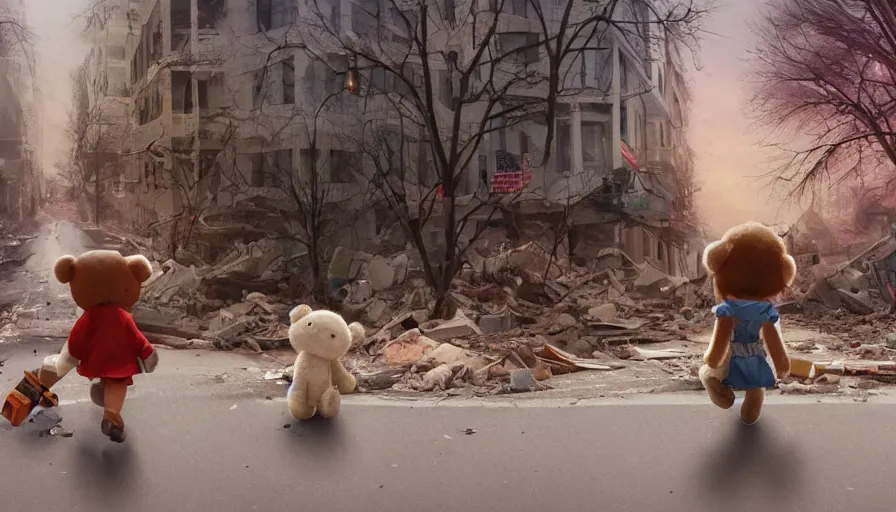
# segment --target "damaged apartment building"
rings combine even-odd
[[[328,197],[334,211],[355,210],[347,203],[362,202],[364,186],[351,171],[361,158],[339,136],[327,136],[326,127],[356,124],[361,98],[351,94],[334,95],[345,78],[332,70],[348,69],[349,63],[333,56],[328,66],[311,59],[301,48],[277,49],[277,42],[296,27],[298,0],[114,0],[109,2],[104,22],[93,24],[92,72],[103,86],[90,101],[111,105],[118,115],[102,129],[114,132],[108,153],[118,155],[116,179],[110,193],[117,220],[136,231],[163,224],[182,213],[208,221],[246,221],[244,204],[285,202],[281,168],[305,170],[313,161],[321,161],[333,191]],[[523,219],[548,215],[573,201],[576,205],[570,243],[572,251],[587,257],[587,250],[613,246],[622,248],[637,262],[647,261],[672,275],[695,274],[697,244],[676,217],[676,203],[691,192],[674,177],[691,166],[685,132],[688,98],[677,48],[647,22],[650,10],[642,0],[628,0],[625,12],[645,30],[637,36],[607,29],[609,50],[585,52],[572,79],[583,93],[562,98],[552,156],[544,167],[529,166],[543,154],[533,143],[539,130],[513,127],[490,134],[461,188],[468,195],[481,187],[495,192],[496,174],[507,170],[508,160],[521,170],[528,165],[533,174],[526,187],[540,192],[521,195],[515,209]],[[340,0],[328,9],[341,30],[362,31],[379,22],[357,8],[364,0]],[[533,17],[527,2],[508,2],[509,16],[496,40],[502,45],[526,45],[533,35],[519,30],[519,20]],[[359,216],[339,243],[357,247],[378,230],[376,214]],[[227,242],[244,234],[209,228],[208,252],[213,252],[215,235]],[[328,122],[313,122],[295,112],[313,112],[326,101]],[[284,223],[283,216],[272,215],[265,223]],[[439,95],[450,105],[450,90]],[[526,58],[539,60],[538,52],[528,52]],[[439,80],[440,88],[450,89],[450,82]],[[322,158],[313,158],[312,145]]]
[[[26,25],[24,3],[20,0],[0,0],[0,9],[18,22],[0,24],[0,220],[5,219],[15,221],[33,217],[40,203],[43,179],[40,162],[35,156],[41,154],[41,139],[39,102],[37,97],[38,91],[32,74],[34,58],[30,47],[22,44],[16,31]]]

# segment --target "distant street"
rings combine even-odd
[[[264,511],[309,510],[346,511],[420,509],[431,511],[637,511],[692,512],[704,510],[827,511],[890,511],[896,495],[892,480],[892,426],[896,421],[896,406],[876,404],[769,405],[757,429],[741,427],[734,412],[721,412],[707,405],[611,405],[556,407],[562,403],[519,402],[516,407],[483,406],[461,401],[434,406],[351,396],[340,417],[333,422],[313,421],[296,425],[287,415],[281,386],[271,398],[209,393],[207,387],[185,385],[179,388],[136,393],[125,408],[130,437],[124,445],[113,445],[99,433],[100,412],[88,402],[64,405],[59,412],[73,437],[39,435],[49,425],[44,417],[15,431],[7,425],[0,427],[0,447],[6,467],[0,485],[5,510],[158,512],[167,510]]]

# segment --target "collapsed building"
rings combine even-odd
[[[108,113],[98,130],[108,134],[100,163],[113,178],[102,192],[114,221],[129,231],[157,236],[173,255],[179,234],[192,236],[192,252],[209,263],[236,239],[248,242],[273,234],[287,239],[303,221],[285,188],[282,170],[306,173],[321,162],[329,189],[323,213],[334,218],[356,214],[330,238],[330,245],[372,250],[394,235],[394,219],[364,193],[370,185],[350,169],[364,164],[361,155],[328,127],[356,124],[362,98],[349,94],[337,95],[350,63],[333,50],[315,49],[325,62],[312,58],[301,48],[277,49],[278,42],[297,29],[295,7],[287,0],[222,2],[217,0],[120,0],[109,5],[89,27],[94,46],[85,63],[93,82],[103,86],[89,94],[91,104]],[[552,158],[541,167],[541,151],[533,142],[545,128],[525,124],[491,132],[459,187],[458,205],[463,215],[466,194],[501,193],[497,177],[511,161],[520,175],[530,176],[509,190],[518,195],[510,209],[512,221],[525,232],[526,223],[553,223],[558,216],[568,216],[570,227],[564,241],[565,253],[582,261],[606,247],[622,248],[637,263],[647,262],[669,275],[698,275],[702,243],[693,220],[692,159],[686,136],[689,97],[680,48],[655,25],[643,23],[651,33],[632,38],[614,29],[607,30],[607,49],[591,52],[581,77],[582,94],[561,99]],[[330,6],[340,26],[357,33],[377,22],[344,2]],[[531,38],[515,29],[520,18],[532,17],[523,4],[514,4],[512,15],[500,27],[500,45],[524,44]],[[466,227],[472,234],[488,223],[507,231],[506,218],[484,208]],[[430,246],[440,245],[440,212],[437,207],[422,234]],[[646,2],[632,1],[625,11],[633,21],[650,16]],[[294,113],[316,110],[328,122],[310,123]],[[438,80],[450,103],[451,78],[441,71]],[[393,246],[406,246],[399,232]],[[302,252],[304,248],[294,244],[289,251]],[[377,81],[375,71],[364,80]],[[383,29],[396,31],[394,22]]]

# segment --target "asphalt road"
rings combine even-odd
[[[99,433],[100,412],[86,401],[62,406],[63,425],[73,431],[73,437],[40,436],[48,424],[43,417],[18,429],[0,425],[0,451],[4,466],[0,486],[4,511],[68,511],[126,510],[130,512],[181,510],[250,511],[323,510],[348,511],[390,510],[465,511],[642,511],[759,510],[890,511],[895,497],[892,468],[896,406],[877,404],[769,405],[756,428],[741,427],[734,412],[722,412],[705,405],[489,406],[426,406],[353,397],[336,420],[296,423],[289,418],[282,399],[215,397],[187,386],[180,392],[142,392],[125,405],[130,438],[122,445],[111,444]]]

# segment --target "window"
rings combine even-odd
[[[193,112],[193,102],[191,80],[191,74],[186,71],[172,71],[171,76],[172,100],[172,111],[176,114],[188,114]]]
[[[191,27],[191,4],[190,0],[172,0],[170,4],[170,8],[171,26],[173,30],[189,30]]]
[[[500,34],[498,41],[499,45],[499,50],[501,54],[516,53],[513,57],[518,65],[529,65],[539,60],[539,34],[535,33],[520,32],[514,33],[506,33]]]
[[[281,61],[282,73],[282,84],[283,104],[295,104],[295,74],[294,57],[290,57]]]
[[[253,76],[253,88],[252,92],[253,104],[253,108],[260,108],[264,104],[265,96],[264,86],[267,72],[267,68],[263,68],[256,71]]]
[[[604,128],[603,124],[595,122],[582,122],[582,140],[583,164],[599,165],[604,164]]]
[[[259,30],[264,32],[277,29],[288,25],[294,21],[295,17],[295,11],[290,0],[256,0],[256,17]]]
[[[302,149],[300,151],[300,162],[303,176],[311,178],[314,172],[316,172],[319,167],[319,161],[321,154],[320,150]]]
[[[620,93],[625,95],[628,90],[628,67],[626,55],[620,51],[619,58],[620,87]]]
[[[330,150],[330,181],[336,183],[350,183],[355,181],[355,173],[360,169],[361,155],[358,153],[341,150]]]
[[[659,241],[657,245],[657,260],[661,262],[666,262],[666,256],[667,248],[665,242]]]
[[[198,98],[197,102],[200,109],[205,109],[209,108],[209,80],[197,80],[198,92]]]
[[[209,177],[215,165],[219,151],[217,150],[200,150],[199,155],[199,174],[198,179],[203,180],[208,177]]]
[[[620,105],[620,128],[621,138],[624,142],[629,143],[628,128],[628,111],[626,103],[623,101]]]
[[[509,4],[511,13],[518,16],[524,17],[528,16],[527,12],[528,0],[510,0]]]
[[[292,163],[292,149],[283,149],[265,153],[259,152],[250,155],[251,161],[251,185],[254,187],[260,187],[275,188],[280,186],[291,173]]]
[[[197,0],[197,9],[198,7],[197,19],[198,29],[203,30],[215,29],[219,21],[224,18],[226,11],[226,0]]]
[[[642,233],[642,237],[643,249],[644,258],[653,258],[653,237],[645,228],[641,228]]]
[[[455,0],[443,0],[444,17],[444,21],[450,24],[454,24],[456,21],[456,7]]]
[[[107,50],[107,57],[111,60],[122,61],[126,60],[125,53],[125,48],[122,46],[110,46]]]
[[[351,30],[357,34],[366,35],[373,35],[377,34],[379,27],[379,17],[380,17],[378,0],[355,0],[351,6]]]
[[[452,79],[452,74],[450,70],[439,70],[438,72],[440,88],[439,89],[439,100],[444,106],[450,109],[454,109],[454,100],[453,102],[454,95]]]
[[[275,150],[271,156],[273,182],[272,186],[280,186],[282,183],[290,181],[293,171],[293,151],[291,148]]]
[[[568,173],[571,169],[571,125],[567,122],[565,123],[558,123],[557,127],[556,156],[556,168],[559,173]]]

